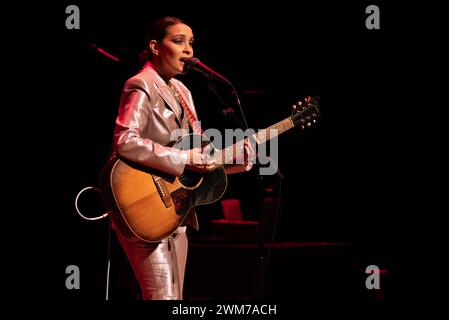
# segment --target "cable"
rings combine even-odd
[[[112,211],[109,211],[99,216],[90,218],[83,215],[80,211],[78,207],[78,200],[81,194],[85,191],[91,189],[95,190],[99,192],[101,190],[95,187],[89,186],[84,188],[77,194],[77,195],[75,199],[75,207],[78,214],[83,218],[90,221],[99,220],[108,217],[111,212]]]
[[[109,219],[108,228],[108,247],[107,251],[108,259],[107,263],[106,282],[106,292],[105,299],[109,301],[109,288],[110,276],[111,254],[111,237],[112,221],[113,220]],[[75,207],[77,212],[82,218],[90,221],[99,220],[110,216],[111,211],[109,211],[99,216],[90,218],[83,215],[80,211],[78,207],[78,201],[80,196],[84,191],[92,189],[96,191],[101,192],[100,189],[92,186],[88,186],[88,187],[83,188],[77,195],[75,199]]]
[[[111,255],[111,237],[112,221],[113,220],[109,219],[108,228],[108,261],[107,265],[106,282],[106,299],[108,302],[109,298],[109,291],[110,273]]]

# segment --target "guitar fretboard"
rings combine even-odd
[[[262,144],[285,132],[290,129],[294,127],[294,125],[290,117],[289,117],[267,128],[261,130],[252,135],[251,138],[258,144]],[[213,157],[217,161],[222,164],[228,164],[232,163],[235,158],[243,154],[243,150],[245,138],[238,142],[216,153]]]

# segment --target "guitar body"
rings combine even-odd
[[[172,234],[180,226],[191,209],[196,206],[212,203],[220,199],[226,190],[227,184],[227,177],[224,167],[220,166],[213,172],[202,174],[186,170],[182,176],[176,177],[159,173],[121,159],[112,158],[106,165],[100,177],[100,183],[104,202],[112,212],[112,217],[115,224],[128,239],[134,235],[147,242],[157,242]],[[192,139],[201,140],[201,145],[210,144],[207,138],[196,135],[190,135],[179,140],[173,147],[184,150],[192,149]]]

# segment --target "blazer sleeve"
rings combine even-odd
[[[142,133],[149,124],[149,119],[153,116],[150,98],[149,89],[145,81],[139,78],[132,78],[126,82],[122,92],[122,96],[120,102],[119,112],[116,121],[114,133],[114,144],[115,150],[119,156],[141,165],[168,173],[172,175],[178,176],[182,174],[184,170],[187,157],[186,152],[178,149],[165,146],[155,142],[148,137],[143,137]]]

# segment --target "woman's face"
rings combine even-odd
[[[192,29],[188,26],[182,23],[178,23],[167,28],[166,36],[157,44],[160,72],[166,77],[170,78],[183,72],[184,64],[182,60],[193,56],[193,41],[194,39]]]

